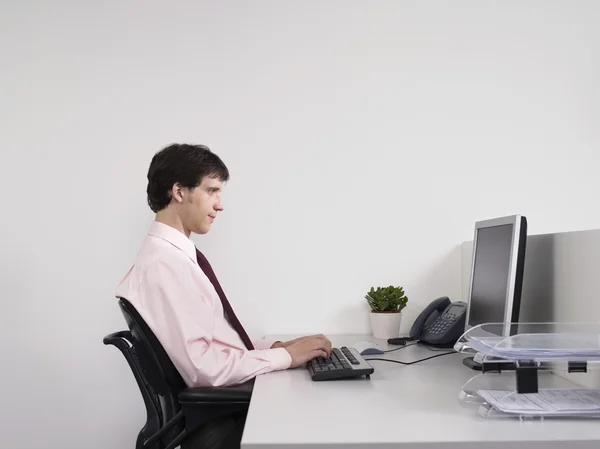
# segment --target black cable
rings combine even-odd
[[[396,351],[407,348],[408,347],[413,346],[419,343],[413,343],[413,344],[401,346],[401,347],[396,348],[388,350],[385,350],[382,352],[386,353]]]
[[[438,354],[422,359],[411,362],[404,362],[395,360],[379,358],[366,358],[363,360],[370,361],[383,361],[402,364],[403,365],[410,365],[425,361],[430,359],[456,353],[456,351],[449,351],[451,352],[447,352],[440,354]]]

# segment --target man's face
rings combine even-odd
[[[181,215],[184,227],[191,232],[198,234],[206,234],[210,229],[212,223],[216,217],[218,212],[223,210],[221,203],[221,193],[223,184],[218,178],[208,177],[205,176],[200,185],[192,189],[186,189],[182,206],[182,211]]]

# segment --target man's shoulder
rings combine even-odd
[[[192,265],[190,258],[181,250],[169,242],[159,238],[148,236],[138,255],[136,262],[140,268],[145,271],[150,268],[160,266],[188,266]]]
[[[143,243],[137,255],[134,263],[130,268],[127,273],[118,285],[116,296],[135,296],[140,289],[151,284],[160,283],[168,279],[175,277],[179,277],[188,270],[194,270],[193,263],[187,255],[176,247],[161,239],[148,236]]]

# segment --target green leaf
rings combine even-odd
[[[408,297],[406,296],[403,288],[390,285],[385,287],[376,287],[378,288],[371,287],[365,297],[372,310],[377,312],[396,311],[401,311],[406,305],[408,301]]]

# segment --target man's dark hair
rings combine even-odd
[[[147,198],[148,204],[153,211],[157,212],[167,207],[172,197],[171,190],[174,183],[180,183],[183,187],[192,188],[199,186],[205,176],[214,177],[223,182],[229,181],[229,172],[223,161],[206,146],[202,145],[178,144],[171,144],[158,152],[154,155],[150,164],[147,176],[148,181],[147,190]]]

